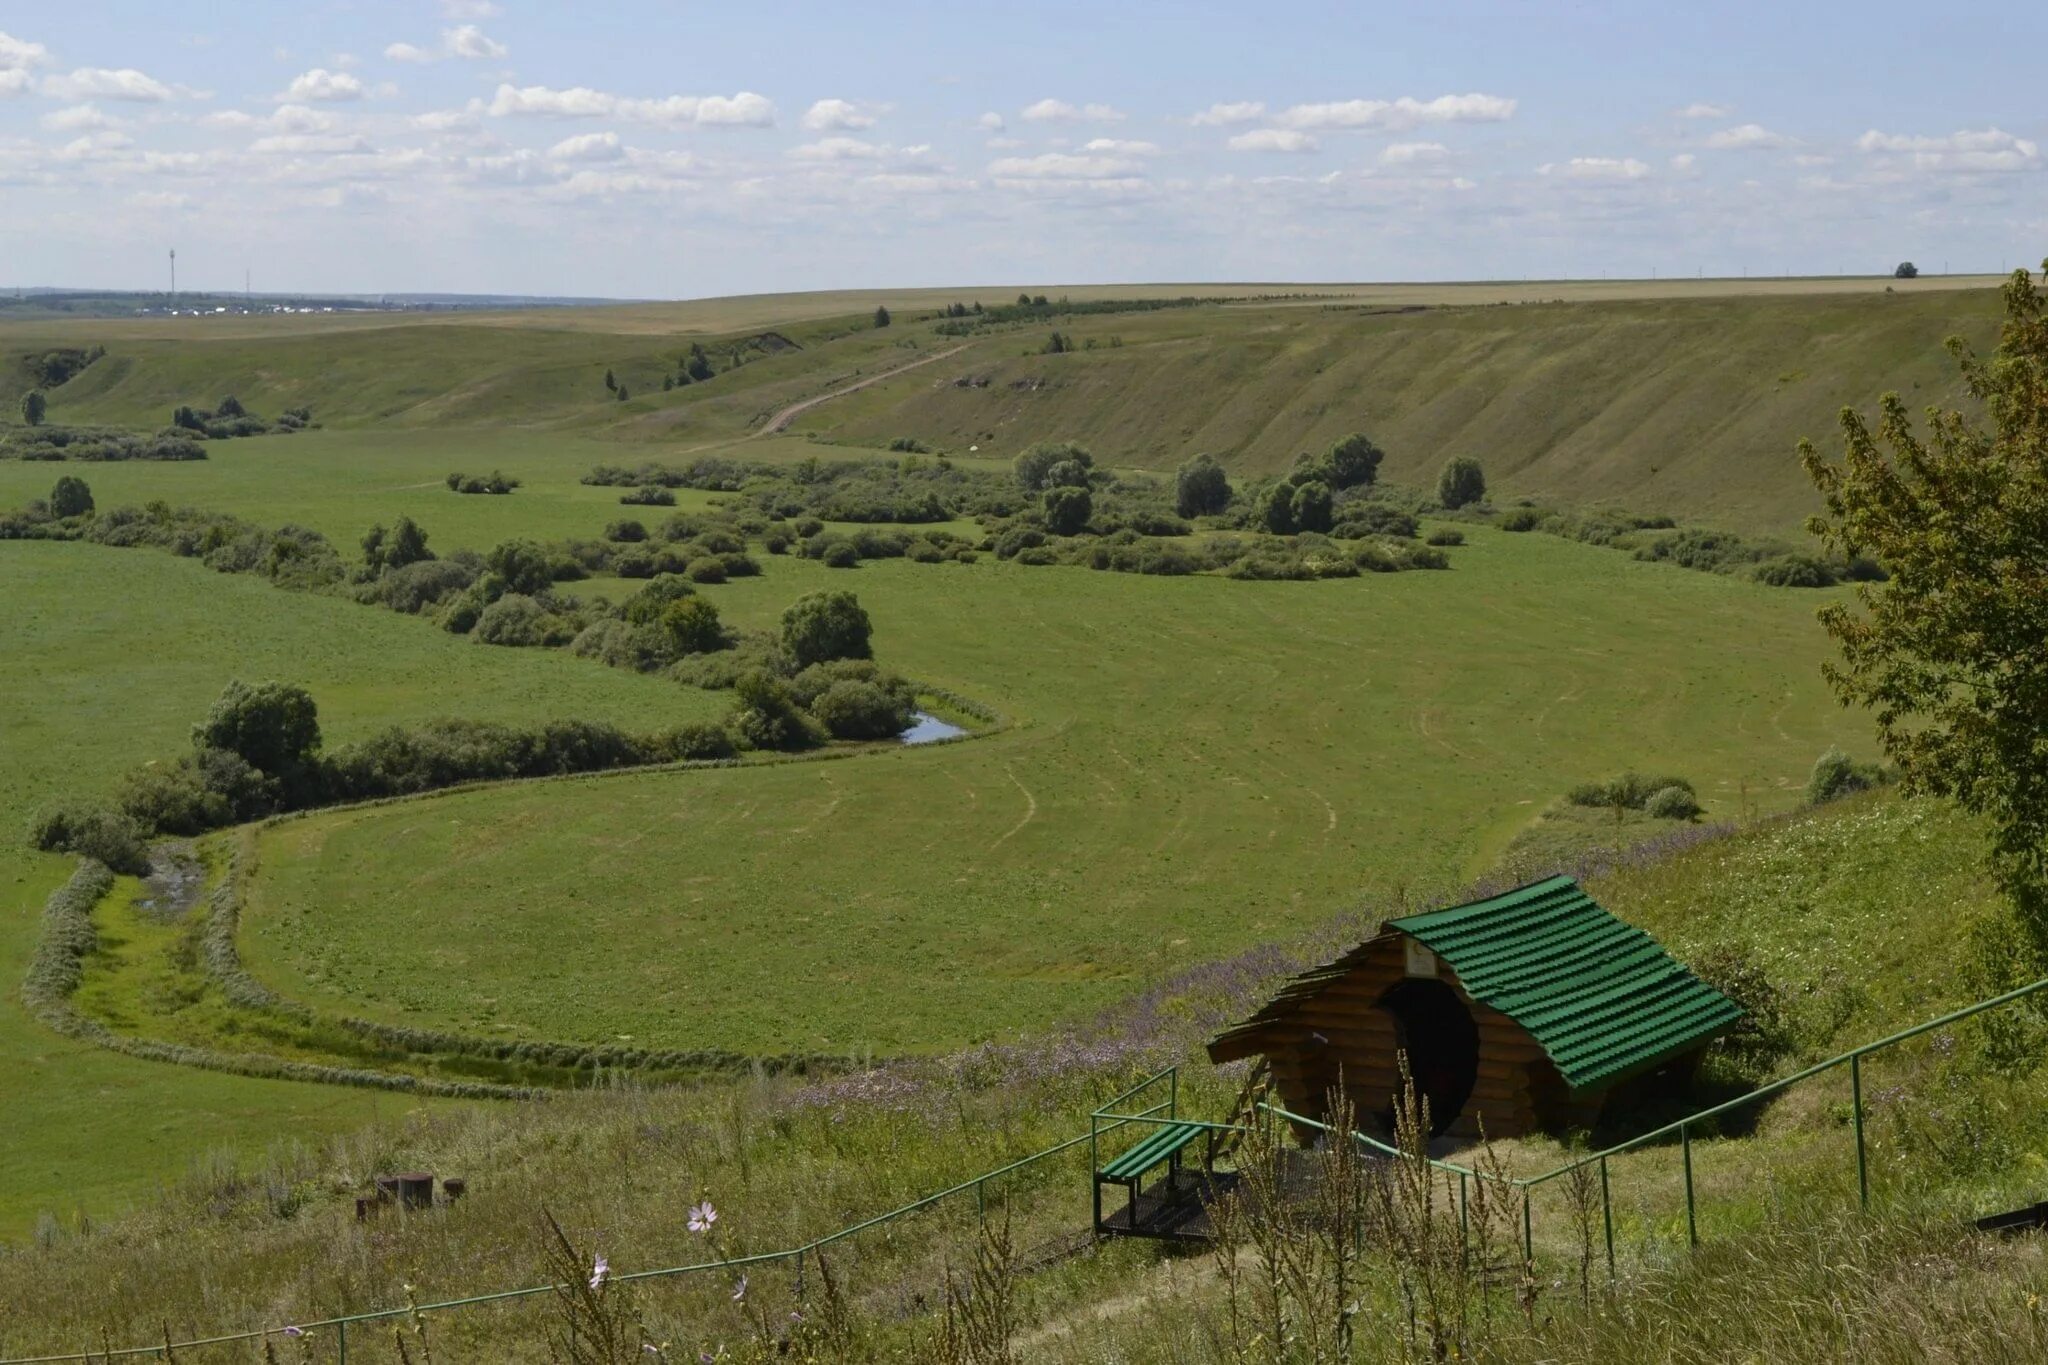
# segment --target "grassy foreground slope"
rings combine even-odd
[[[545,1204],[586,1253],[604,1252],[615,1272],[700,1260],[708,1249],[677,1211],[705,1197],[721,1211],[717,1249],[726,1255],[790,1246],[1086,1130],[1086,1111],[1153,1064],[1189,1060],[1183,1112],[1221,1116],[1235,1083],[1192,1060],[1204,1031],[1260,995],[1285,956],[1227,964],[1096,1022],[1078,1045],[1064,1037],[821,1085],[739,1083],[713,1092],[588,1094],[550,1106],[470,1108],[361,1141],[279,1153],[258,1172],[189,1180],[115,1226],[0,1261],[1,1347],[25,1353],[155,1341],[165,1321],[179,1334],[255,1328],[399,1303],[406,1284],[425,1302],[541,1281],[536,1210]],[[1471,1359],[1776,1359],[1882,1360],[2035,1360],[2046,1335],[2036,1307],[2045,1262],[2037,1239],[1982,1239],[1958,1230],[1964,1217],[2029,1197],[2039,1170],[2014,1153],[2039,1134],[2039,1111],[2016,1110],[1974,1130],[1961,1162],[1939,1111],[1972,1091],[1949,1063],[1969,1042],[1951,1035],[1871,1069],[1873,1219],[1855,1219],[1852,1139],[1833,1092],[1779,1102],[1752,1137],[1697,1140],[1704,1248],[1688,1254],[1673,1147],[1616,1162],[1618,1284],[1580,1308],[1570,1221],[1547,1208],[1537,1234],[1536,1311],[1524,1316],[1503,1287]],[[1771,981],[1802,1002],[1848,990],[1889,1010],[1951,1004],[1971,925],[1986,913],[1977,830],[1937,808],[1880,797],[1817,811],[1601,877],[1593,889],[1639,922],[1704,941],[1760,929]],[[1026,1360],[1170,1362],[1227,1359],[1225,1294],[1214,1260],[1126,1242],[1038,1268],[1016,1282],[1014,1344]],[[926,1360],[944,1273],[973,1257],[976,1206],[972,1197],[832,1251],[838,1289],[876,1360]],[[673,1358],[747,1348],[750,1307],[781,1323],[794,1303],[789,1266],[754,1266],[744,1304],[732,1294],[737,1273],[650,1285],[641,1301],[649,1340],[669,1342]],[[1071,1243],[1087,1219],[1086,1149],[1004,1181],[989,1202],[1008,1196],[1017,1246],[1028,1255]],[[428,1319],[438,1359],[543,1360],[551,1313],[537,1300],[499,1303]],[[473,1193],[446,1215],[356,1223],[349,1200],[371,1172],[409,1167],[467,1176]],[[1403,1318],[1390,1267],[1360,1277],[1361,1340],[1395,1355]],[[1802,1012],[1793,1067],[1901,1021]],[[1556,1160],[1554,1144],[1530,1144],[1512,1154],[1524,1173]],[[1902,914],[1902,886],[1940,900],[1943,915]],[[802,1305],[814,1321],[824,1306],[815,1262]],[[1833,953],[1832,945],[1875,941],[1900,951]]]
[[[1036,439],[1078,438],[1108,463],[1166,469],[1203,450],[1244,474],[1272,472],[1350,430],[1369,430],[1389,451],[1386,476],[1426,484],[1454,453],[1480,457],[1500,494],[1623,504],[1746,529],[1790,530],[1810,511],[1811,496],[1790,449],[1798,434],[1829,435],[1839,407],[1893,388],[1920,402],[1953,401],[1959,393],[1938,342],[1951,333],[1987,340],[1997,309],[1987,288],[1793,294],[1701,290],[1643,297],[1531,287],[1516,298],[1586,297],[1595,301],[1409,309],[1373,300],[1230,303],[1050,321],[947,339],[902,308],[896,326],[877,331],[859,314],[785,321],[787,299],[459,318],[177,320],[115,324],[18,325],[0,330],[0,348],[15,358],[61,342],[110,341],[108,355],[52,394],[51,421],[160,426],[177,403],[208,405],[230,391],[259,414],[305,403],[328,426],[438,431],[538,428],[637,444],[625,458],[673,455],[756,432],[780,409],[959,345],[963,351],[801,414],[795,429],[870,447],[909,435],[946,450],[1007,456]],[[725,343],[772,325],[802,345],[670,393],[659,382],[692,340]],[[0,412],[26,380],[18,363],[0,363]],[[1037,354],[1055,327],[1091,351]],[[609,367],[633,393],[616,403],[601,382]]]
[[[505,788],[294,821],[264,836],[242,938],[250,969],[287,994],[401,1022],[437,1022],[535,1036],[774,1051],[928,1050],[1016,1031],[1100,1005],[1180,966],[1315,924],[1362,893],[1436,892],[1485,870],[1546,803],[1571,785],[1637,766],[1689,775],[1714,813],[1780,809],[1794,802],[1815,755],[1835,741],[1865,748],[1863,721],[1834,707],[1811,663],[1821,647],[1812,597],[1652,564],[1550,538],[1479,532],[1444,571],[1294,585],[1152,578],[1000,564],[928,566],[886,560],[849,573],[771,557],[766,576],[713,589],[729,620],[764,626],[802,590],[853,587],[877,623],[877,657],[915,677],[988,701],[1020,723],[1000,736],[936,750],[759,770],[614,777],[557,788]]]
[[[46,896],[70,874],[72,859],[29,852],[23,838],[32,814],[50,802],[103,798],[120,772],[148,759],[173,756],[189,743],[190,727],[230,678],[290,677],[314,689],[330,742],[357,738],[388,724],[453,713],[529,723],[560,716],[588,716],[646,728],[714,710],[708,698],[559,655],[485,649],[398,616],[330,598],[282,592],[251,576],[221,575],[163,554],[71,544],[9,542],[0,552],[0,692],[8,698],[0,754],[0,1041],[0,1238],[24,1232],[38,1211],[110,1213],[209,1152],[258,1152],[286,1136],[312,1138],[420,1107],[406,1098],[220,1075],[124,1058],[46,1032],[26,1016],[17,998]]]

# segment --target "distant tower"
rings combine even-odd
[[[176,256],[175,247],[169,250],[170,268],[170,295],[174,300],[176,293],[176,285],[175,266]]]

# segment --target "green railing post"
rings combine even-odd
[[[1168,1119],[1177,1119],[1178,1068],[1176,1064],[1169,1072],[1169,1094]]]
[[[1860,1209],[1868,1211],[1868,1175],[1860,1069],[1860,1052],[1851,1057],[1852,1107],[1856,1154]]]
[[[1607,1261],[1611,1279],[1615,1273],[1614,1236],[1609,1179],[1608,1158],[1603,1154],[1600,1159],[1600,1170],[1603,1217]]]
[[[1692,1152],[1689,1125],[1681,1123],[1680,1129],[1683,1157],[1687,1223],[1688,1227],[1689,1244],[1696,1249],[1698,1242]]]
[[[795,1276],[795,1293],[799,1299],[803,1298],[805,1283],[805,1247],[798,1247],[795,1254],[796,1269]]]
[[[339,1365],[346,1365],[347,1357],[347,1321],[337,1322],[338,1358]]]
[[[1533,1266],[1533,1225],[1531,1203],[1531,1194],[1529,1188],[1525,1186],[1524,1192],[1523,1223],[1525,1263],[1525,1269]]]

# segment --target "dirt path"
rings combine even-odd
[[[782,432],[799,415],[811,408],[831,400],[848,395],[911,370],[952,356],[967,348],[968,342],[925,356],[901,366],[866,378],[847,386],[796,403],[776,413],[763,427],[749,434],[750,438]]]

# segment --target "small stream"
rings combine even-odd
[[[920,711],[913,713],[913,724],[899,735],[900,742],[906,745],[920,745],[967,735],[969,731],[930,714]]]

